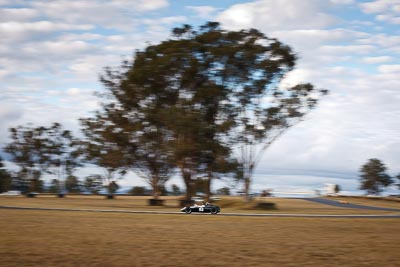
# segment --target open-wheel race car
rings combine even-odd
[[[195,204],[195,205],[182,208],[181,211],[187,213],[185,214],[189,214],[193,212],[207,213],[214,214],[218,214],[221,210],[219,206],[208,203],[201,205],[199,205]]]

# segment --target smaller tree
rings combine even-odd
[[[341,191],[341,187],[337,184],[335,184],[334,190],[335,194],[337,194]]]
[[[86,190],[92,194],[99,194],[100,191],[104,188],[102,180],[102,177],[99,175],[91,175],[85,178],[83,186],[85,190]]]
[[[194,181],[194,187],[193,185],[194,193],[196,194],[205,195],[207,191],[207,186],[208,181],[206,177],[202,178],[199,178],[195,180]]]
[[[116,193],[120,186],[115,182],[117,181],[112,181],[109,183],[108,184],[107,188],[109,193],[112,195],[114,195]]]
[[[19,186],[23,191],[30,190],[37,192],[43,190],[43,181],[39,180],[43,172],[47,173],[58,174],[58,180],[62,181],[65,175],[72,175],[73,171],[80,165],[78,142],[72,135],[70,131],[63,129],[61,124],[54,122],[51,126],[47,127],[42,126],[34,127],[29,124],[26,126],[20,126],[10,129],[11,137],[11,142],[5,147],[5,151],[10,155],[12,159],[20,168],[16,177],[25,179],[25,182],[18,181]],[[60,191],[63,188],[59,187]]]
[[[91,118],[81,119],[83,134],[84,132],[86,138],[81,143],[82,154],[87,163],[95,164],[103,168],[104,174],[102,177],[103,183],[108,192],[108,199],[112,199],[114,193],[118,188],[117,187],[116,181],[123,178],[123,177],[127,172],[127,159],[130,151],[126,150],[127,144],[125,139],[121,138],[121,135],[113,134],[118,131],[114,124],[110,124],[106,118],[97,112],[96,118]]]
[[[66,189],[67,178],[69,177],[71,183],[75,169],[82,166],[81,161],[81,149],[79,140],[72,135],[71,131],[63,129],[62,125],[58,123],[54,123],[48,127],[43,127],[43,144],[46,149],[44,152],[48,155],[48,163],[50,166],[50,173],[57,175],[57,177],[60,182],[59,193],[63,193],[62,191]],[[77,192],[77,187],[72,190]]]
[[[171,194],[175,196],[181,195],[182,193],[180,188],[176,184],[172,184],[171,189]]]
[[[228,187],[223,187],[218,189],[217,188],[216,193],[218,195],[230,195],[230,188]]]
[[[386,172],[387,168],[379,159],[373,158],[374,159],[369,159],[367,163],[362,166],[360,170],[361,184],[360,189],[366,190],[368,194],[378,195],[383,191],[383,187],[387,187],[393,183],[392,179]]]
[[[399,189],[400,189],[400,175],[399,173],[396,177],[398,181],[398,183],[396,184]]]
[[[6,169],[3,163],[3,160],[0,156],[0,193],[5,192],[11,190],[12,184],[12,178],[11,176]]]
[[[263,191],[262,189],[260,196],[263,197],[271,197],[272,195],[272,189],[264,189]]]
[[[60,180],[56,179],[52,179],[50,183],[50,185],[48,191],[50,193],[56,194],[60,192],[62,187]]]
[[[26,172],[20,171],[14,171],[16,172],[12,172],[12,188],[13,190],[17,190],[24,193],[28,192],[30,180],[27,177],[27,176]]]
[[[12,161],[20,167],[19,171],[16,175],[18,181],[16,181],[18,190],[25,192],[29,190],[38,189],[39,185],[38,179],[39,179],[42,172],[48,171],[50,164],[50,159],[46,142],[46,135],[45,137],[46,127],[36,127],[36,128],[29,126],[17,126],[19,127],[9,129],[11,134],[11,142],[7,144],[4,150],[6,152],[10,155]]]
[[[33,177],[30,181],[29,190],[31,192],[37,192],[42,193],[44,190],[44,184],[43,180],[40,179],[41,175],[41,172],[37,170],[36,170],[32,172]]]
[[[148,193],[145,187],[143,186],[135,186],[129,191],[129,195],[130,194],[134,196],[144,196],[148,195]]]
[[[80,182],[76,176],[70,175],[66,178],[65,182],[65,186],[66,190],[70,193],[80,193],[81,191],[81,187]]]

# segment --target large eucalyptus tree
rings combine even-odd
[[[242,180],[248,193],[253,173],[261,154],[255,153],[256,149],[263,151],[287,129],[296,124],[316,104],[319,91],[309,84],[302,84],[289,88],[283,88],[280,83],[286,74],[294,68],[296,57],[290,48],[273,38],[269,38],[255,29],[235,31],[223,30],[217,22],[209,22],[195,30],[189,25],[174,29],[171,38],[136,52],[132,61],[125,62],[119,70],[107,69],[102,79],[110,98],[103,103],[102,113],[108,118],[108,123],[125,142],[124,149],[130,146],[132,155],[131,164],[136,169],[145,170],[150,181],[156,177],[156,181],[163,180],[159,174],[168,175],[172,165],[179,169],[186,186],[186,198],[190,200],[195,179],[206,176],[209,182],[220,173],[233,173],[239,167]],[[240,153],[237,160],[232,159],[234,150]]]

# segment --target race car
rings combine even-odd
[[[221,211],[220,207],[209,203],[207,203],[203,205],[196,205],[196,204],[192,206],[182,208],[181,211],[182,212],[186,212],[184,213],[189,214],[193,212],[208,213],[213,214],[217,214]]]

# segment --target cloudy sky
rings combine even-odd
[[[297,67],[283,82],[288,85],[303,82],[310,82],[331,92],[307,118],[304,122],[289,131],[269,148],[258,168],[253,186],[254,190],[272,188],[276,191],[307,191],[323,188],[325,183],[337,183],[346,191],[354,193],[358,186],[358,168],[370,158],[379,158],[386,164],[392,176],[400,172],[400,0],[371,0],[367,1],[345,0],[261,0],[257,1],[231,0],[58,0],[52,1],[0,0],[0,146],[8,142],[8,128],[29,123],[36,125],[47,125],[58,120],[67,128],[78,131],[78,118],[86,116],[98,108],[99,102],[94,93],[102,89],[97,77],[104,66],[117,66],[121,60],[132,57],[134,49],[141,49],[150,43],[155,44],[169,37],[170,29],[183,24],[200,25],[207,21],[220,21],[225,29],[255,28],[290,45],[300,55]],[[121,183],[126,186],[144,183],[131,175]],[[180,184],[178,178],[171,181]]]

